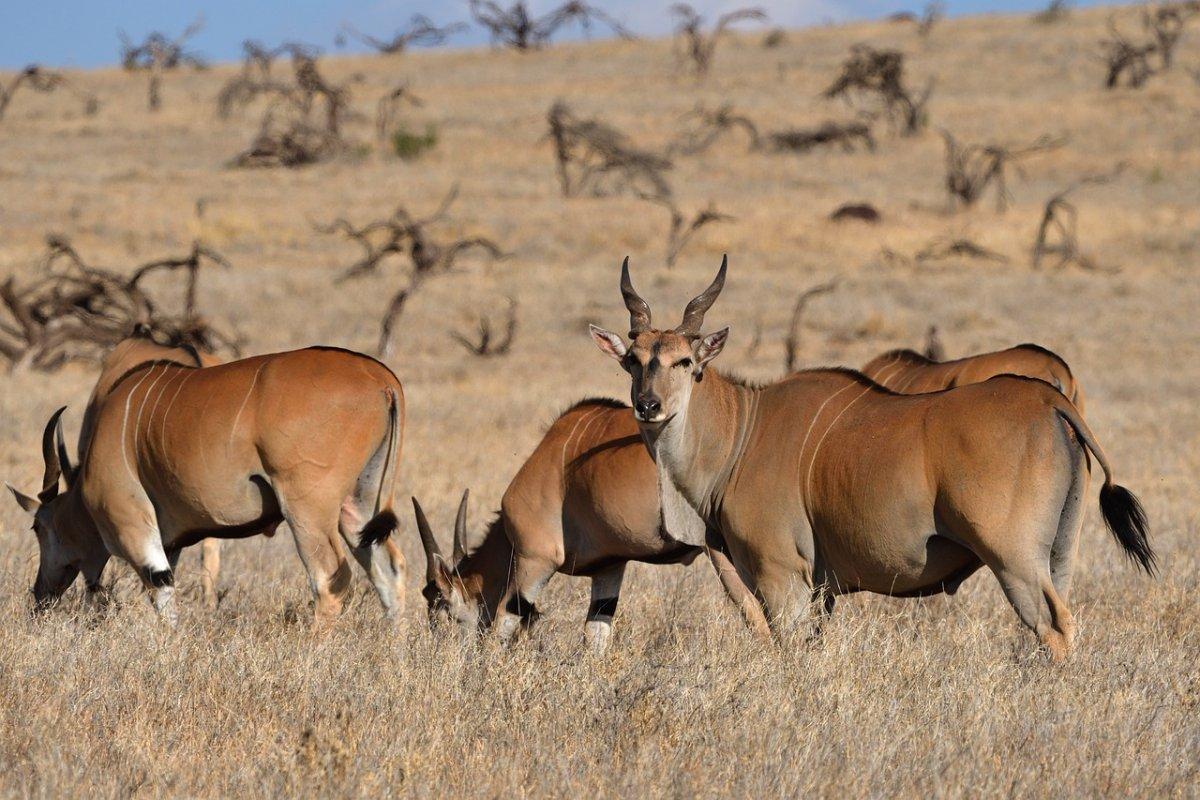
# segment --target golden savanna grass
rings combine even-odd
[[[750,33],[723,43],[707,83],[679,76],[666,40],[565,45],[529,55],[481,50],[322,60],[327,75],[354,83],[354,108],[368,118],[383,91],[406,79],[426,103],[406,113],[414,129],[437,125],[437,148],[407,163],[374,141],[369,118],[350,123],[351,155],[302,170],[238,171],[223,164],[250,141],[261,109],[224,122],[215,117],[215,94],[237,67],[167,76],[161,113],[145,111],[145,78],[105,69],[71,76],[104,104],[93,118],[69,95],[17,95],[0,127],[0,274],[29,278],[48,232],[67,233],[87,259],[117,267],[184,249],[198,235],[235,264],[202,276],[201,306],[218,322],[236,325],[254,353],[323,342],[367,351],[402,268],[334,287],[333,279],[358,251],[311,226],[343,215],[358,223],[385,216],[397,202],[425,214],[457,183],[460,196],[441,232],[496,238],[514,257],[492,264],[475,257],[425,284],[404,311],[392,365],[405,385],[410,409],[398,506],[417,493],[446,537],[458,492],[472,488],[471,526],[478,531],[549,420],[581,394],[625,395],[628,380],[587,341],[585,322],[623,329],[616,267],[628,252],[642,292],[669,322],[730,253],[730,281],[709,322],[734,326],[723,368],[757,379],[778,376],[790,307],[799,289],[839,276],[837,291],[813,301],[803,326],[803,363],[858,365],[885,348],[918,344],[928,323],[938,323],[952,356],[1034,340],[1065,356],[1087,389],[1089,418],[1119,473],[1149,509],[1163,573],[1151,581],[1125,563],[1090,501],[1072,602],[1079,626],[1077,653],[1065,666],[1049,666],[985,572],[956,595],[920,601],[845,597],[819,640],[762,648],[750,640],[704,566],[631,569],[609,656],[590,659],[581,648],[586,582],[558,577],[544,596],[536,634],[509,650],[431,637],[424,623],[421,552],[408,517],[399,536],[410,562],[409,601],[402,627],[390,630],[362,579],[342,625],[324,640],[309,634],[309,591],[288,534],[227,545],[220,610],[200,607],[195,554],[183,557],[180,628],[158,626],[126,567],[112,568],[120,608],[100,621],[77,614],[77,593],[43,620],[28,617],[37,546],[16,504],[0,503],[0,792],[7,796],[536,795],[1196,796],[1200,755],[1200,562],[1196,554],[1200,459],[1200,289],[1194,275],[1200,240],[1200,90],[1186,69],[1200,66],[1200,32],[1186,35],[1173,70],[1138,90],[1104,91],[1096,52],[1108,11],[1092,10],[1047,27],[1016,16],[949,20],[921,41],[910,26],[879,23],[791,32],[775,50]],[[662,264],[667,213],[630,197],[561,199],[545,134],[545,111],[560,97],[582,115],[601,115],[645,147],[665,147],[694,103],[730,101],[768,130],[850,117],[847,108],[818,98],[854,42],[902,48],[915,85],[936,77],[929,131],[911,139],[884,135],[876,152],[748,153],[736,138],[678,164],[670,177],[685,211],[713,202],[737,222],[705,229],[670,271]],[[40,480],[39,432],[54,407],[69,403],[68,430],[75,431],[95,369],[77,364],[51,375],[20,371],[0,377],[0,474],[26,490]],[[967,141],[1027,142],[1044,133],[1069,135],[1065,147],[1027,160],[1004,215],[987,198],[976,209],[949,215],[942,187],[943,153],[938,126]],[[1032,271],[1028,257],[1042,204],[1055,190],[1124,162],[1119,178],[1077,194],[1083,249],[1112,272]],[[502,313],[509,295],[519,302],[520,332],[510,356],[478,360],[449,338],[481,312]],[[880,253],[911,254],[935,238],[963,236],[1008,256],[1008,263],[955,259],[918,265]],[[879,227],[827,223],[828,212],[847,201],[871,201],[885,216]]]

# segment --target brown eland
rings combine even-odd
[[[138,364],[114,381],[84,430],[89,440],[79,468],[72,467],[63,439],[60,408],[51,418],[43,434],[44,479],[36,499],[12,490],[21,506],[32,514],[41,557],[33,591],[38,608],[56,601],[81,572],[90,595],[100,588],[100,576],[111,555],[127,561],[141,578],[157,611],[174,623],[174,568],[182,549],[208,538],[238,538],[274,531],[283,520],[288,522],[316,599],[315,623],[323,626],[338,616],[350,584],[350,571],[339,535],[370,577],[389,616],[397,616],[404,602],[404,563],[378,545],[398,527],[392,504],[404,425],[404,397],[400,383],[388,368],[363,354],[319,347],[254,357],[202,369],[170,358]]]
[[[1089,478],[1084,449],[1092,452],[1106,475],[1099,502],[1107,526],[1126,554],[1149,573],[1155,568],[1144,513],[1132,493],[1114,482],[1112,465],[1085,421],[1065,396],[1040,380],[1009,376],[931,394],[899,395],[848,369],[811,369],[759,388],[732,380],[709,367],[727,342],[729,328],[702,335],[703,318],[724,286],[726,261],[709,287],[687,305],[682,323],[670,331],[652,328],[650,307],[632,288],[626,259],[620,284],[631,319],[630,341],[593,325],[593,340],[630,373],[634,414],[658,470],[664,516],[680,498],[723,536],[733,562],[777,631],[791,630],[814,600],[818,615],[831,613],[835,595],[861,591],[908,597],[953,591],[983,564],[993,572],[1017,614],[1058,661],[1070,652],[1075,628],[1066,602]]]
[[[452,560],[445,560],[420,504],[414,499],[414,510],[427,562],[425,594],[433,623],[451,619],[469,631],[491,629],[507,641],[521,628],[534,622],[539,594],[555,573],[591,577],[591,599],[585,623],[585,639],[592,651],[603,652],[608,644],[628,561],[685,565],[706,551],[727,593],[754,632],[765,637],[770,634],[759,604],[741,581],[719,543],[704,542],[703,523],[692,514],[691,526],[700,526],[699,545],[682,542],[676,534],[695,541],[696,535],[663,527],[655,471],[628,406],[612,400],[588,399],[575,404],[554,422],[508,486],[500,508],[479,545],[468,553],[466,527],[467,496],[465,492],[456,517]]]
[[[927,393],[981,382],[1000,375],[1007,374],[1040,379],[1053,386],[1070,399],[1081,416],[1084,412],[1083,392],[1066,361],[1056,354],[1038,345],[1026,343],[1002,350],[951,360],[935,360],[910,349],[897,349],[881,354],[862,367],[861,372],[879,385],[901,394]]]

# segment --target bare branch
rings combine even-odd
[[[767,22],[768,18],[766,11],[758,7],[750,7],[738,9],[720,16],[711,31],[706,33],[703,29],[704,19],[692,6],[686,3],[676,3],[670,7],[670,13],[676,18],[675,35],[683,58],[697,77],[706,77],[710,69],[716,46],[720,38],[731,25],[748,20]]]
[[[866,45],[855,45],[842,67],[842,72],[832,84],[824,90],[823,96],[829,99],[841,97],[852,103],[855,98],[870,98],[881,104],[884,114],[906,135],[915,134],[928,125],[925,108],[933,89],[932,79],[921,93],[917,94],[904,84],[904,55],[896,50],[878,50]]]
[[[1066,138],[1044,135],[1025,147],[1009,147],[997,145],[959,144],[948,131],[941,130],[946,149],[946,174],[945,183],[952,205],[972,206],[990,186],[994,184],[998,211],[1003,212],[1011,198],[1006,185],[1006,167],[1035,154],[1059,148],[1067,142]]]
[[[519,0],[506,8],[488,0],[470,0],[470,13],[477,24],[488,29],[493,44],[500,44],[523,52],[544,47],[559,29],[577,21],[587,33],[593,21],[602,23],[622,38],[630,39],[635,38],[632,33],[600,8],[577,0],[567,2],[539,17],[532,16],[524,0]]]
[[[586,191],[598,197],[610,191],[629,190],[636,194],[649,194],[659,198],[668,198],[672,191],[663,174],[674,166],[668,157],[635,148],[623,133],[596,119],[578,119],[562,101],[557,101],[548,112],[549,138],[553,141],[561,191],[564,197],[575,196]]]
[[[800,293],[794,305],[789,324],[788,333],[784,343],[785,351],[785,371],[790,374],[795,371],[799,359],[801,324],[804,312],[809,302],[816,297],[832,292],[838,285],[839,279],[835,279],[809,288]]]
[[[452,338],[474,355],[482,357],[489,357],[507,354],[511,349],[518,325],[517,316],[517,302],[509,297],[506,320],[503,334],[497,339],[494,335],[492,327],[492,320],[488,317],[480,316],[477,321],[477,330],[478,338],[474,341],[457,332],[450,332]]]

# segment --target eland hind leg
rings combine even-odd
[[[201,558],[202,564],[201,574],[203,602],[208,609],[214,610],[218,607],[220,598],[216,589],[220,571],[222,542],[220,539],[210,537],[203,540],[201,547]]]
[[[276,486],[284,518],[292,531],[298,553],[307,572],[315,603],[313,626],[318,631],[325,630],[340,616],[351,585],[351,571],[338,536],[338,501],[322,501],[318,493],[312,492],[293,502],[289,500],[290,491]]]

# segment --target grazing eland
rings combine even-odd
[[[174,623],[174,568],[182,549],[208,538],[239,538],[270,532],[287,520],[316,598],[315,624],[329,624],[340,612],[350,584],[350,571],[338,534],[369,575],[389,616],[396,616],[403,606],[405,563],[378,546],[399,524],[391,507],[404,426],[404,393],[389,368],[366,356],[341,349],[317,347],[250,358],[203,369],[167,358],[137,364],[113,382],[83,431],[88,440],[79,468],[72,467],[63,439],[60,408],[50,419],[41,438],[45,477],[36,499],[11,489],[21,507],[32,514],[41,557],[33,591],[38,608],[56,601],[81,572],[91,595],[98,589],[102,571],[112,555],[127,561],[141,578],[156,609],[167,621]]]
[[[817,601],[818,614],[831,613],[835,595],[861,591],[908,597],[953,591],[984,564],[994,573],[1019,618],[1034,631],[1056,661],[1071,650],[1075,626],[1066,602],[1089,476],[1084,450],[1090,451],[1106,474],[1099,505],[1108,528],[1128,556],[1151,574],[1155,564],[1144,513],[1134,495],[1114,482],[1112,465],[1085,421],[1064,395],[1040,380],[1009,376],[931,394],[899,395],[848,369],[814,369],[759,387],[737,382],[709,367],[727,342],[729,328],[702,335],[703,318],[724,286],[727,260],[710,286],[687,305],[681,325],[669,330],[653,329],[649,305],[634,291],[625,259],[620,286],[631,317],[630,340],[592,325],[592,339],[630,374],[633,412],[657,468],[664,515],[681,499],[721,534],[734,564],[776,630],[785,631],[803,618],[809,601]]]
[[[1003,350],[952,360],[938,361],[909,349],[899,349],[886,352],[868,362],[860,371],[876,383],[899,394],[928,393],[981,382],[1000,375],[1008,374],[1040,379],[1053,386],[1069,398],[1080,415],[1084,414],[1083,392],[1066,362],[1056,354],[1038,345],[1026,343]]]
[[[628,406],[613,400],[589,399],[575,404],[554,422],[508,486],[499,510],[478,547],[468,553],[466,530],[467,493],[463,495],[455,523],[452,560],[445,560],[419,502],[413,500],[417,526],[427,561],[425,594],[432,622],[452,620],[468,630],[493,629],[505,641],[537,617],[536,600],[554,573],[591,577],[591,599],[585,623],[585,639],[592,651],[603,652],[608,644],[627,563],[687,564],[706,551],[727,593],[754,632],[766,638],[770,631],[757,601],[741,581],[719,542],[704,542],[702,522],[696,517],[688,522],[702,527],[698,545],[676,539],[676,529],[663,527],[655,481],[656,472]]]

